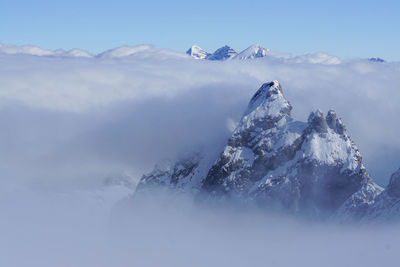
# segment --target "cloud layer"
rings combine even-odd
[[[18,54],[0,54],[0,107],[4,130],[1,134],[0,145],[4,151],[2,159],[7,175],[24,176],[19,165],[36,166],[36,170],[29,169],[27,176],[38,178],[49,176],[102,176],[103,172],[121,172],[126,168],[138,175],[161,158],[172,157],[181,151],[209,143],[223,143],[234,124],[239,118],[251,96],[263,82],[277,79],[282,83],[286,97],[294,107],[293,113],[296,118],[305,120],[310,111],[319,108],[326,112],[332,107],[342,117],[354,141],[359,145],[368,169],[378,183],[385,185],[390,173],[400,165],[400,140],[397,136],[400,126],[398,121],[400,93],[399,86],[400,63],[376,63],[363,60],[356,60],[340,63],[322,54],[309,55],[301,57],[281,57],[277,56],[245,61],[211,62],[191,59],[182,53],[142,46],[130,49],[124,47],[123,52],[136,51],[129,56],[89,58],[43,57]],[[336,64],[320,64],[329,61]],[[113,52],[122,52],[121,47]]]
[[[135,264],[142,266],[203,266],[211,262],[223,265],[242,266],[250,262],[256,265],[292,266],[299,263],[314,266],[362,265],[369,266],[394,262],[398,233],[392,230],[360,229],[287,223],[285,219],[266,217],[257,213],[241,215],[192,209],[190,201],[180,198],[156,199],[154,203],[137,209],[129,206],[116,216],[111,216],[121,231],[108,236],[110,211],[116,202],[129,194],[142,173],[150,170],[156,162],[189,151],[208,149],[219,151],[235,126],[251,97],[262,83],[276,79],[281,82],[286,97],[294,107],[292,116],[305,121],[310,112],[318,108],[326,112],[331,108],[335,109],[346,125],[349,133],[360,149],[368,170],[380,185],[386,185],[390,174],[400,166],[399,116],[400,112],[400,63],[376,63],[365,60],[339,61],[334,57],[318,54],[297,57],[278,55],[255,60],[216,62],[195,60],[181,53],[146,46],[139,48],[124,48],[96,57],[37,56],[18,53],[0,53],[0,154],[0,208],[5,219],[0,221],[0,250],[7,254],[0,256],[1,266],[131,266]],[[131,188],[119,185],[130,179],[134,180]],[[107,176],[112,185],[103,184]]]

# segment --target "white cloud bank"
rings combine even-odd
[[[320,108],[324,111],[334,108],[346,124],[349,133],[360,149],[368,170],[380,185],[386,185],[390,174],[400,166],[400,87],[400,63],[375,63],[364,60],[338,61],[323,54],[309,55],[302,57],[276,56],[246,61],[215,62],[195,60],[183,54],[163,49],[146,48],[118,50],[125,56],[83,57],[48,56],[39,51],[40,56],[23,53],[0,53],[0,194],[4,220],[0,225],[2,240],[0,251],[8,250],[7,257],[0,257],[6,263],[20,263],[15,266],[133,266],[129,255],[136,257],[140,266],[155,266],[170,262],[185,267],[194,258],[204,265],[207,259],[220,263],[239,264],[246,258],[258,265],[268,262],[272,265],[291,266],[296,262],[285,256],[295,254],[301,262],[310,266],[343,266],[345,258],[354,265],[373,266],[383,261],[392,262],[398,239],[393,231],[383,231],[370,235],[369,230],[347,232],[341,235],[330,234],[329,229],[317,230],[305,227],[300,233],[295,226],[276,228],[279,223],[264,227],[264,219],[256,220],[257,228],[249,222],[224,228],[228,222],[224,216],[222,224],[203,228],[204,218],[188,222],[167,218],[164,226],[173,230],[168,234],[158,231],[152,236],[150,232],[160,226],[146,227],[150,221],[140,221],[136,226],[149,236],[134,237],[140,233],[133,231],[133,241],[128,253],[110,250],[105,232],[109,208],[120,197],[132,192],[119,187],[103,187],[104,177],[118,175],[125,171],[137,179],[157,161],[206,145],[215,149],[223,145],[233,125],[240,117],[252,95],[263,82],[277,79],[281,82],[285,95],[293,106],[293,116],[305,121],[310,111]],[[162,254],[151,264],[144,261],[153,255],[152,248]],[[187,253],[181,259],[174,258],[179,250]],[[26,258],[18,257],[22,252],[28,253]],[[337,260],[325,262],[330,256]],[[105,257],[108,251],[112,259]],[[34,261],[26,261],[30,256]]]
[[[226,125],[239,118],[251,96],[263,82],[276,79],[282,83],[287,99],[294,105],[294,117],[305,120],[310,111],[319,108],[325,111],[333,107],[343,119],[354,141],[359,145],[369,170],[377,181],[384,185],[390,175],[399,165],[400,140],[397,135],[399,131],[400,63],[376,63],[363,60],[355,60],[341,63],[323,54],[308,55],[300,57],[276,56],[253,60],[216,62],[194,60],[184,54],[162,49],[155,49],[148,46],[118,48],[104,53],[102,57],[90,58],[41,57],[19,54],[0,54],[0,108],[4,129],[0,136],[0,144],[7,152],[3,161],[9,173],[18,173],[20,164],[19,159],[24,155],[23,163],[38,166],[39,159],[46,157],[38,174],[30,170],[29,176],[45,176],[46,163],[58,160],[69,166],[66,161],[78,161],[65,171],[79,172],[81,167],[88,168],[90,161],[95,161],[93,169],[121,171],[125,168],[136,170],[137,174],[152,165],[158,158],[173,156],[177,151],[206,142],[222,142],[229,133]],[[89,175],[91,170],[85,170],[81,176]],[[54,167],[56,173],[66,173]],[[101,168],[97,168],[98,161],[102,162]],[[320,64],[328,62],[335,64]]]

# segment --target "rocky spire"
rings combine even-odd
[[[283,91],[281,86],[278,81],[274,80],[274,81],[268,83],[264,83],[257,91],[251,99],[245,112],[244,113],[238,128],[248,128],[255,125],[259,126],[260,122],[264,122],[262,128],[264,128],[268,125],[273,125],[284,117],[290,115],[292,108],[290,104],[283,95]]]
[[[347,131],[346,130],[345,126],[340,118],[337,118],[337,115],[335,111],[333,110],[329,110],[326,117],[326,121],[328,126],[337,133],[339,134],[343,134]]]
[[[327,131],[328,125],[321,110],[317,110],[315,111],[310,113],[310,114],[308,118],[308,122],[311,128],[316,130],[317,132],[322,133],[326,133]]]
[[[257,91],[250,100],[248,109],[253,109],[274,96],[275,95],[283,96],[283,92],[282,88],[280,84],[277,80],[274,80],[274,81],[266,83],[263,84]]]

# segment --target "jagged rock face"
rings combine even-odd
[[[191,47],[186,53],[192,57],[196,59],[205,59],[208,55],[209,57],[209,53],[208,53],[198,46],[195,45]]]
[[[320,110],[311,113],[307,122],[296,121],[291,116],[292,107],[283,95],[282,86],[276,81],[262,85],[252,98],[239,123],[221,154],[215,159],[211,159],[204,155],[178,161],[167,168],[158,169],[143,177],[141,184],[156,183],[172,187],[196,189],[213,198],[239,198],[247,202],[257,203],[263,207],[279,207],[295,213],[310,213],[314,215],[329,216],[340,210],[343,214],[365,214],[365,207],[373,203],[380,190],[367,174],[359,151],[347,134],[345,127],[334,111],[329,111],[325,117]]]
[[[156,165],[152,172],[142,176],[142,177],[136,191],[141,191],[152,186],[166,186],[170,188],[177,188],[184,191],[193,192],[197,192],[200,190],[202,181],[207,173],[208,170],[212,163],[202,153],[197,153],[182,157],[174,162],[168,160]]]
[[[220,48],[216,50],[213,54],[209,55],[206,59],[211,60],[225,60],[233,57],[238,54],[237,53],[235,50],[230,47],[226,45],[226,46]]]
[[[392,175],[389,184],[386,188],[380,195],[376,197],[375,203],[369,207],[363,219],[365,221],[369,221],[373,220],[373,221],[399,220],[400,218],[400,168]]]

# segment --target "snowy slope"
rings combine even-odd
[[[210,55],[206,57],[206,59],[211,60],[226,60],[232,58],[237,55],[237,52],[229,46],[226,45],[218,49],[213,53]]]
[[[269,50],[269,49],[264,48],[257,44],[253,45],[244,50],[235,56],[234,59],[244,60],[258,58],[264,57],[268,55],[270,51]]]

